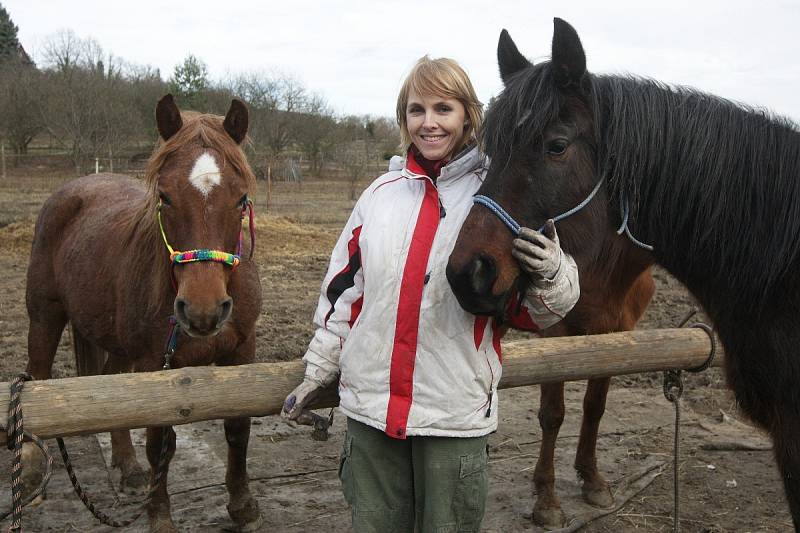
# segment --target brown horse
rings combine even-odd
[[[490,111],[484,129],[485,148],[493,162],[479,193],[502,207],[521,224],[534,227],[576,205],[585,206],[558,226],[563,245],[585,268],[589,264],[614,264],[615,250],[622,250],[622,258],[634,271],[656,261],[689,289],[714,323],[725,350],[727,379],[741,410],[769,433],[796,531],[800,531],[800,362],[797,356],[800,335],[800,128],[790,120],[687,87],[677,87],[633,76],[590,74],[578,32],[563,20],[555,19],[551,60],[532,65],[518,50],[505,31],[501,35],[498,56],[505,88]],[[519,273],[506,248],[497,244],[508,231],[479,205],[469,214],[449,265],[453,272],[453,286],[463,306],[490,312],[506,302]]]
[[[58,342],[68,321],[72,324],[78,373],[158,371],[168,362],[172,367],[207,365],[240,365],[255,361],[255,323],[261,308],[261,285],[256,265],[251,261],[253,240],[252,211],[248,196],[255,188],[254,176],[241,149],[248,127],[248,111],[242,102],[234,99],[225,117],[179,111],[170,94],[159,100],[155,113],[161,138],[148,163],[145,182],[121,176],[106,175],[81,177],[64,185],[45,202],[37,221],[27,280],[27,307],[30,320],[28,343],[28,371],[37,379],[49,379]],[[246,461],[251,419],[235,418],[224,421],[228,453],[226,484],[230,499],[227,511],[239,527],[252,529],[260,523],[259,506],[249,490]],[[136,459],[128,430],[112,432],[112,462],[122,470],[123,485],[143,485],[144,474]],[[148,504],[151,531],[174,531],[165,476]],[[167,432],[168,462],[175,450],[175,433],[171,427],[147,428],[147,456],[153,472],[158,461],[163,433]],[[242,219],[250,207],[251,244],[242,250]],[[176,349],[165,362],[166,343]]]
[[[628,246],[624,236],[588,242],[582,239],[600,207],[600,203],[589,203],[584,210],[557,222],[562,245],[575,259],[579,267],[581,296],[573,310],[559,323],[541,332],[546,337],[597,334],[633,330],[647,307],[655,288],[651,273],[652,260],[640,249]],[[521,271],[511,254],[513,234],[500,218],[484,206],[475,205],[464,224],[448,264],[448,278],[460,302],[467,310],[481,314],[500,315],[521,279]],[[539,456],[534,473],[534,522],[546,528],[558,528],[564,525],[565,517],[555,490],[554,456],[557,437],[564,418],[564,383],[541,384],[541,397],[538,417],[542,433]],[[592,505],[605,508],[614,504],[609,485],[597,468],[596,446],[600,422],[604,413],[610,378],[589,379],[583,402],[583,416],[574,466],[581,482],[584,499]],[[480,195],[503,174],[513,172],[526,175],[528,165],[542,157],[515,146],[519,157],[513,161],[519,168],[509,169],[510,159],[489,142],[492,160],[486,184],[479,190]],[[508,86],[487,114],[487,128],[497,129],[500,122],[517,124],[532,112],[525,109],[511,109],[507,102],[512,97]],[[506,84],[519,68],[530,64],[517,52],[513,56],[508,48],[514,46],[510,39],[501,38],[498,53],[501,75]],[[555,202],[550,191],[536,191],[529,196],[543,205],[551,200],[561,211],[549,211],[547,216],[552,218],[578,203],[581,198],[567,194]],[[533,146],[528,138],[518,138],[509,132],[505,142]],[[497,273],[494,280],[480,280],[481,273]],[[519,200],[530,197],[509,189],[508,193]],[[525,211],[526,207],[513,205],[515,217]],[[538,228],[541,220],[520,219]]]

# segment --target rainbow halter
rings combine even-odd
[[[164,242],[170,254],[170,261],[173,265],[194,262],[207,261],[216,262],[228,265],[235,269],[241,263],[242,241],[242,230],[240,230],[236,254],[232,254],[224,251],[208,249],[195,249],[187,251],[180,251],[173,249],[166,236],[163,226],[161,215],[162,202],[159,201],[157,209],[157,216],[160,232]],[[251,258],[255,247],[255,240],[254,217],[252,201],[248,199],[242,208],[241,219],[243,222],[245,215],[245,211],[249,212],[249,225],[251,240],[251,245],[250,256]]]

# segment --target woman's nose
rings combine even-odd
[[[426,129],[434,129],[438,128],[438,123],[436,122],[434,114],[431,112],[425,113],[425,119],[423,125]]]

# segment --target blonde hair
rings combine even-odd
[[[478,99],[472,84],[468,76],[461,66],[454,60],[447,58],[431,59],[426,55],[418,60],[405,80],[398,95],[396,112],[397,122],[400,128],[401,140],[401,147],[405,153],[412,143],[411,138],[407,125],[406,112],[409,95],[412,90],[419,95],[431,95],[456,99],[464,106],[466,118],[463,137],[456,148],[456,153],[469,143],[475,140],[482,125],[483,117],[483,105]]]

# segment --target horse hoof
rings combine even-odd
[[[229,504],[227,508],[230,518],[236,523],[237,531],[244,532],[256,531],[262,525],[263,521],[257,501],[251,495],[242,503],[237,505]]]
[[[591,505],[600,508],[611,508],[614,504],[614,499],[608,486],[605,486],[599,489],[591,489],[583,488],[583,494],[584,500]]]
[[[146,491],[149,486],[149,476],[140,468],[123,475],[120,480],[120,489],[123,493],[130,494],[140,494]]]
[[[534,508],[533,513],[533,520],[535,524],[546,530],[560,529],[566,524],[566,518],[563,512],[560,508],[552,508],[546,509]]]
[[[171,519],[161,519],[154,522],[151,520],[149,531],[151,533],[179,533],[179,530],[175,526]]]

